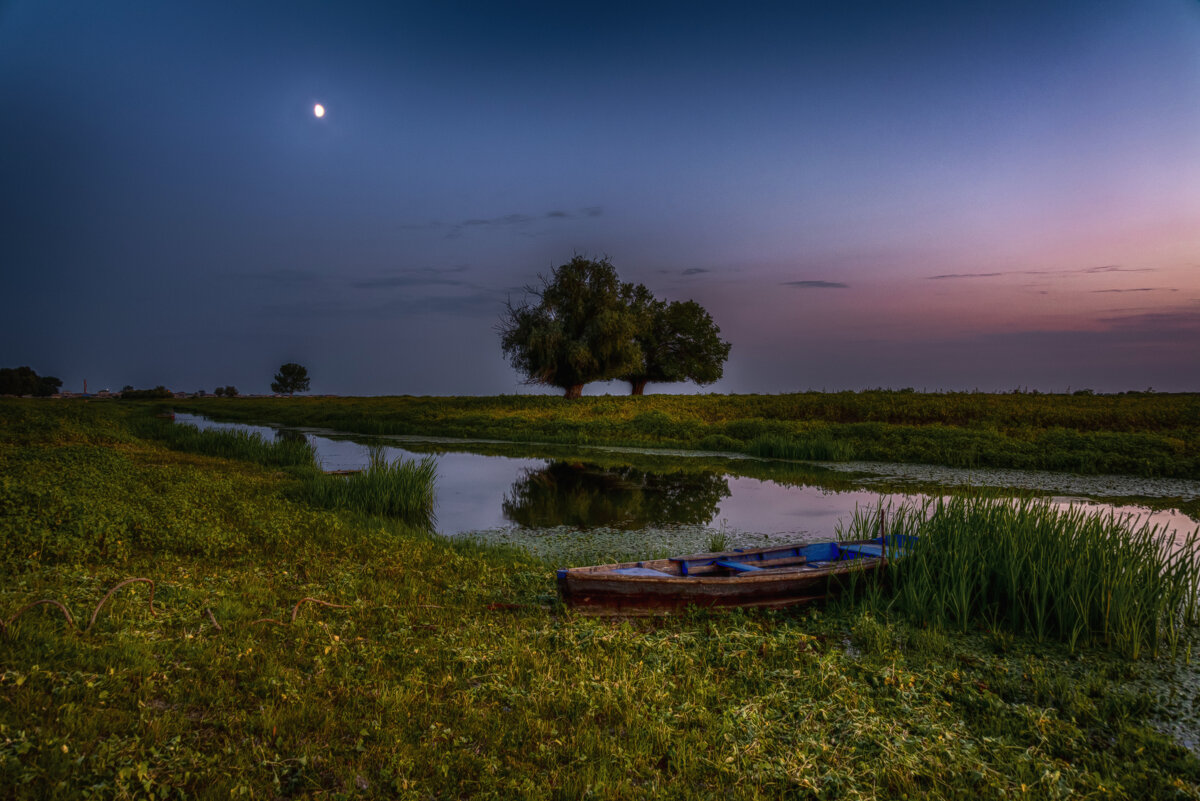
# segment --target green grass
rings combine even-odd
[[[847,528],[846,537],[874,536],[881,528],[900,537],[916,536],[889,570],[889,605],[915,622],[963,631],[978,627],[1027,634],[1039,642],[1055,639],[1074,647],[1096,643],[1134,659],[1163,651],[1180,657],[1179,643],[1200,624],[1200,530],[1177,543],[1157,527],[1114,516],[1089,513],[1079,508],[1056,509],[1047,499],[1006,499],[975,495],[938,498],[922,508],[907,506],[875,510],[859,510]]]
[[[231,430],[209,429],[201,430],[195,426],[175,423],[165,419],[145,417],[133,417],[130,421],[130,431],[140,437],[157,441],[172,449],[229,459],[236,459],[274,467],[310,467],[316,465],[315,450],[307,440],[302,438],[282,438],[268,440],[259,433]]]
[[[124,587],[106,603],[88,635],[73,633],[58,610],[44,605],[19,617],[0,640],[0,788],[11,798],[675,798],[1200,798],[1200,761],[1150,724],[1164,718],[1198,731],[1195,669],[1177,663],[1131,663],[1094,648],[1077,650],[1016,636],[1001,650],[983,635],[963,635],[839,606],[788,613],[700,614],[662,620],[610,621],[576,617],[554,602],[553,568],[521,552],[441,539],[397,519],[318,508],[299,497],[304,472],[171,449],[134,435],[118,406],[0,402],[0,618],[39,598],[59,600],[84,622],[111,587],[135,575],[156,580],[153,615],[145,583]],[[1151,670],[1161,671],[1160,693],[1140,682]],[[309,597],[344,606],[339,608],[296,602]]]
[[[777,395],[591,397],[573,401],[548,396],[242,399],[176,401],[176,407],[228,420],[314,426],[367,435],[409,434],[498,439],[516,442],[629,445],[744,452],[783,458],[917,462],[954,466],[1060,470],[1081,473],[1200,478],[1200,394],[1053,395],[866,391]]]
[[[333,509],[345,509],[364,514],[398,518],[422,530],[433,530],[436,522],[434,512],[434,490],[436,479],[436,460],[431,457],[418,460],[398,459],[389,463],[379,447],[371,450],[368,467],[361,472],[344,475],[329,475],[314,473],[307,477],[301,486],[300,497],[317,506]]]

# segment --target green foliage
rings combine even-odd
[[[720,330],[705,309],[693,301],[668,303],[655,298],[644,285],[623,284],[621,297],[637,318],[636,341],[642,352],[641,367],[621,377],[632,385],[632,394],[641,395],[647,383],[672,383],[690,380],[700,385],[713,383],[722,377],[724,364],[730,351],[730,344],[719,339]]]
[[[123,389],[119,397],[124,400],[151,400],[166,399],[174,397],[172,392],[161,385],[151,389],[136,390],[131,388]]]
[[[213,429],[201,430],[194,426],[157,418],[137,417],[130,420],[129,427],[136,435],[161,442],[171,449],[230,459],[236,459],[274,467],[315,467],[315,450],[306,439],[282,437],[269,441],[257,432]]]
[[[785,437],[777,435],[765,435],[754,438],[746,448],[749,453],[762,458],[827,461],[848,461],[856,458],[853,444],[850,440],[834,438],[828,429],[818,429],[804,434]]]
[[[622,301],[616,271],[607,259],[590,260],[577,255],[568,263],[554,269],[549,278],[543,277],[541,290],[528,290],[538,302],[531,304],[528,300],[517,306],[509,304],[498,325],[502,349],[515,369],[525,376],[526,383],[561,388],[569,398],[578,398],[584,384],[621,377],[640,364],[641,355],[633,338],[636,326],[635,317]]]
[[[555,461],[543,468],[527,471],[514,485],[502,504],[505,518],[528,528],[547,528],[566,526],[576,529],[607,527],[629,530],[664,525],[702,525],[711,520],[719,502],[730,495],[728,482],[722,474],[703,470],[667,473],[646,471],[624,465],[604,468],[597,464],[571,461]]]
[[[568,404],[549,396],[427,398],[423,397],[303,399],[292,402],[246,399],[235,405],[176,405],[230,420],[324,427],[362,435],[411,434],[569,444],[649,445],[712,450],[705,442],[724,443],[719,449],[751,453],[751,443],[760,438],[778,438],[778,443],[826,439],[832,458],[938,464],[953,466],[1059,470],[1091,474],[1125,474],[1158,477],[1200,478],[1200,394],[1053,395],[960,393],[942,394],[872,391],[781,395],[656,395],[640,398],[590,397]]]
[[[431,531],[435,526],[434,503],[434,487],[436,479],[436,459],[426,458],[419,461],[399,459],[389,463],[380,448],[371,452],[368,467],[362,472],[345,475],[315,473],[308,476],[300,486],[300,497],[317,506],[332,509],[345,509],[369,515],[377,515],[399,519],[417,529]]]
[[[766,798],[1194,798],[1200,795],[1200,761],[1151,724],[1196,726],[1196,668],[1143,662],[1135,670],[1101,652],[1068,653],[1054,644],[1033,645],[1019,636],[1001,654],[980,639],[835,607],[784,613],[693,615],[654,621],[604,621],[573,616],[552,603],[553,570],[519,552],[442,539],[393,521],[314,509],[294,499],[301,477],[275,468],[169,450],[129,433],[125,421],[145,411],[136,405],[2,401],[0,416],[0,618],[37,599],[57,599],[81,617],[125,577],[148,576],[157,581],[153,615],[140,586],[115,595],[88,636],[68,631],[58,611],[44,606],[22,616],[0,639],[0,782],[6,798],[152,797],[567,798],[761,799]],[[308,597],[345,605],[343,610],[307,603],[289,623],[296,601]]]
[[[298,392],[307,392],[311,384],[307,369],[302,365],[295,363],[285,363],[280,367],[271,384],[271,388],[274,393],[292,395]]]
[[[0,368],[0,395],[47,397],[58,392],[62,385],[62,380],[52,376],[40,376],[28,366],[24,366],[16,368]]]
[[[938,499],[922,509],[907,507],[858,512],[843,536],[851,539],[876,535],[882,527],[892,534],[918,537],[889,569],[894,608],[915,621],[964,631],[979,626],[1031,635],[1038,641],[1059,640],[1073,647],[1096,642],[1132,658],[1166,649],[1176,656],[1182,636],[1200,626],[1200,531],[1178,543],[1150,524],[1139,526],[1119,517],[1090,514],[1079,508],[1057,509],[1046,499],[1017,501],[974,495]]]

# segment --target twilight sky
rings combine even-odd
[[[264,392],[280,362],[297,361],[309,367],[313,391],[346,394],[490,394],[526,391],[501,354],[494,326],[506,299],[576,253],[609,256],[624,280],[644,283],[662,298],[702,302],[733,346],[724,379],[703,391],[758,392],[875,387],[1200,390],[1200,4],[1195,0],[714,3],[358,2],[0,0],[0,367],[31,366],[76,390],[158,385],[190,391],[234,383],[243,393]],[[650,391],[693,391],[690,385],[651,385]],[[589,392],[626,392],[616,384],[590,386]]]

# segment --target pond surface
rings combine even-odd
[[[200,427],[254,431],[266,437],[306,437],[326,471],[363,469],[373,448],[382,448],[388,460],[433,457],[437,461],[436,504],[437,529],[443,534],[512,543],[541,554],[565,558],[618,553],[641,557],[705,549],[713,535],[723,534],[730,547],[783,541],[810,541],[834,538],[858,508],[925,500],[964,487],[990,487],[1013,494],[1032,491],[1053,497],[1056,504],[1082,506],[1097,513],[1130,515],[1164,528],[1165,535],[1182,538],[1198,525],[1172,504],[1200,497],[1200,482],[1000,470],[961,470],[920,465],[862,464],[822,465],[753,459],[739,455],[639,449],[588,448],[410,437],[366,437],[316,429],[293,429],[214,422],[198,415],[178,414],[175,421]]]

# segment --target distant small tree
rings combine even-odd
[[[271,385],[272,391],[279,394],[287,394],[291,396],[298,392],[309,391],[310,381],[306,368],[296,363],[284,363],[279,369]]]
[[[224,387],[224,393],[225,397],[232,398],[237,397],[239,393],[236,387],[232,385],[227,385],[229,386]]]
[[[719,338],[720,330],[705,309],[694,301],[668,303],[655,298],[644,285],[625,284],[622,288],[622,298],[637,318],[637,332],[634,337],[642,352],[641,366],[621,377],[631,384],[631,395],[643,395],[647,382],[672,383],[690,380],[700,385],[710,384],[721,378],[731,345]]]
[[[214,395],[217,397],[223,397],[225,394],[225,387],[219,386],[214,389]]]
[[[633,339],[637,321],[620,296],[620,284],[615,270],[607,259],[593,260],[577,256],[568,263],[554,269],[549,277],[541,277],[541,289],[527,288],[527,295],[533,299],[516,306],[509,303],[497,327],[503,350],[516,370],[525,376],[525,383],[561,388],[568,399],[579,398],[586,383],[617,378],[637,369],[641,359],[640,351]]]

